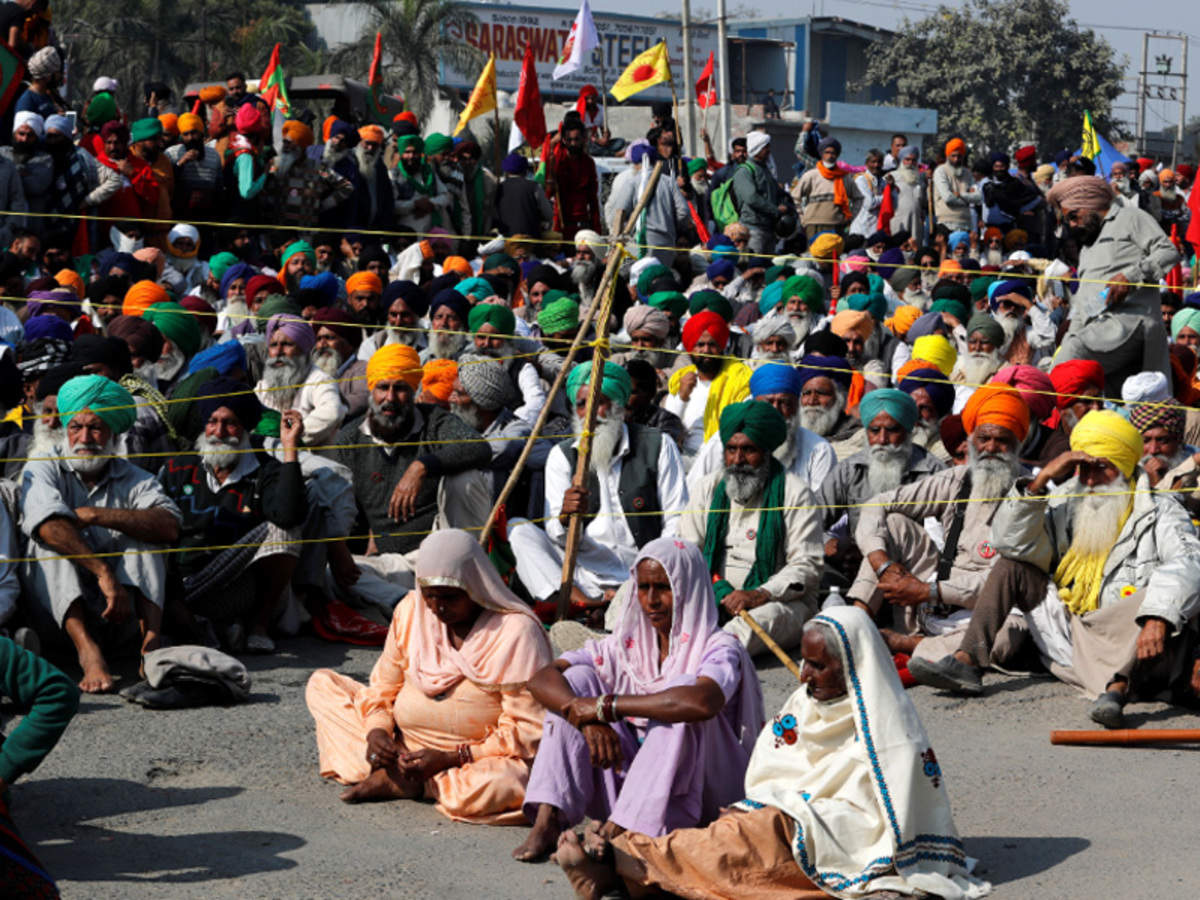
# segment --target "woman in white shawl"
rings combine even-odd
[[[802,645],[804,686],[793,694],[760,734],[745,777],[746,798],[707,828],[682,829],[658,838],[627,832],[612,840],[617,872],[631,889],[653,887],[687,898],[750,896],[757,898],[863,898],[887,892],[903,896],[933,895],[947,899],[984,897],[991,886],[970,877],[963,847],[954,826],[942,773],[914,706],[906,695],[884,643],[866,613],[852,606],[826,610],[807,624]],[[607,847],[593,832],[582,841],[568,834],[559,845],[558,859],[582,896],[611,878],[612,869],[592,860],[605,858]]]

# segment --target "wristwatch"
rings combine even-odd
[[[891,566],[895,565],[895,560],[888,560],[877,568],[875,571],[875,575],[877,580],[881,579],[883,575]]]

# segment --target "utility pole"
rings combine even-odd
[[[728,160],[731,136],[728,61],[727,36],[727,20],[726,0],[717,0],[719,101],[720,107],[720,145],[717,149],[718,157],[723,156]]]
[[[691,28],[690,21],[690,0],[682,0],[681,28],[682,34],[682,46],[683,58],[682,65],[686,110],[685,116],[686,126],[682,151],[695,153],[697,144],[695,114],[695,108],[692,101],[693,85]]]
[[[1186,94],[1188,37],[1184,34],[1175,33],[1145,32],[1143,36],[1142,66],[1139,75],[1138,119],[1137,126],[1140,154],[1149,154],[1147,108],[1148,102],[1153,100],[1166,101],[1178,104],[1178,130],[1172,146],[1172,166],[1179,155],[1179,145],[1183,143],[1186,118]],[[1152,40],[1156,42],[1156,51],[1160,48],[1163,41],[1177,42],[1181,43],[1180,66],[1176,71],[1174,57],[1165,52],[1155,52],[1154,69],[1150,68],[1150,44]]]

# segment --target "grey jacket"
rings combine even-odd
[[[1145,474],[1138,474],[1133,509],[1105,563],[1099,605],[1103,607],[1118,602],[1129,588],[1146,591],[1138,613],[1139,622],[1152,615],[1170,623],[1174,635],[1200,611],[1200,541],[1183,506],[1172,496],[1152,492]],[[1030,479],[1020,478],[992,520],[992,542],[996,551],[1006,558],[1026,562],[1052,575],[1071,540],[1069,500],[1061,496],[1070,486],[1059,486],[1045,495],[1032,497],[1025,492]]]
[[[821,488],[819,502],[824,508],[825,527],[829,529],[844,515],[848,515],[851,535],[857,530],[859,519],[864,509],[861,505],[874,497],[868,480],[869,460],[868,450],[862,450],[839,462]],[[944,464],[919,446],[913,445],[911,452],[909,467],[901,480],[906,485],[946,468]]]
[[[749,227],[773,230],[779,217],[779,189],[778,185],[766,167],[751,160],[739,166],[734,174],[731,188],[737,205],[740,223]]]

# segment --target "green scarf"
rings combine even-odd
[[[397,163],[397,171],[404,180],[412,184],[415,190],[427,196],[432,196],[435,190],[434,175],[432,167],[426,162],[420,162],[416,174],[410,174],[402,163]]]
[[[745,590],[753,590],[761,586],[775,571],[779,548],[786,539],[783,511],[786,474],[781,464],[773,456],[770,460],[769,474],[755,542],[755,561],[741,588]],[[729,519],[729,502],[724,479],[717,483],[707,520],[703,554],[710,572],[719,576],[723,569]],[[718,602],[737,589],[723,577],[718,577],[713,585]]]

